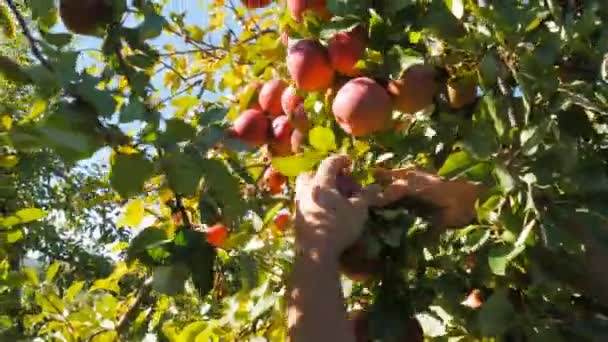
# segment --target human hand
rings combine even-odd
[[[422,171],[414,169],[397,169],[393,170],[376,170],[376,180],[385,186],[383,191],[376,200],[378,206],[385,206],[405,198],[411,198],[431,205],[436,209],[431,219],[434,227],[446,228],[463,226],[469,224],[475,217],[475,203],[483,190],[481,186],[473,183],[461,180],[445,180],[438,176]]]
[[[315,260],[325,255],[337,261],[341,253],[355,242],[362,233],[366,221],[368,217],[368,207],[373,204],[378,196],[377,187],[364,188],[348,199],[339,192],[337,181],[338,177],[346,171],[350,165],[350,160],[345,156],[340,155],[330,157],[324,160],[315,174],[303,174],[298,177],[296,184],[296,217],[295,221],[296,231],[296,247]]]

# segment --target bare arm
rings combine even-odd
[[[290,341],[295,342],[352,342],[356,341],[353,329],[348,320],[341,287],[338,263],[340,254],[360,236],[368,213],[367,202],[362,195],[348,199],[339,194],[336,187],[336,176],[349,166],[349,161],[345,156],[330,157],[322,163],[316,175],[303,175],[299,177],[296,188],[296,257],[291,276],[290,288],[287,299],[288,305],[288,322]]]

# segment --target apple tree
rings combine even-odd
[[[147,336],[170,341],[282,341],[287,339],[284,296],[293,257],[294,179],[333,153],[349,154],[353,170],[340,181],[341,194],[348,197],[362,185],[378,183],[377,169],[422,169],[446,179],[476,183],[481,192],[472,198],[457,188],[446,188],[441,203],[409,199],[371,210],[364,236],[341,256],[344,290],[354,329],[360,341],[447,340],[600,340],[608,335],[606,281],[602,265],[608,260],[607,199],[608,33],[608,4],[601,0],[357,0],[204,0],[200,19],[172,7],[172,2],[145,0],[5,0],[0,8],[2,35],[27,43],[28,55],[0,54],[0,73],[15,91],[4,102],[26,92],[27,101],[2,123],[2,171],[22,173],[20,154],[45,152],[72,172],[87,163],[107,164],[107,175],[79,185],[61,205],[75,212],[121,206],[119,217],[112,221],[121,230],[110,238],[80,230],[86,241],[109,247],[113,271],[72,274],[80,259],[47,258],[43,277],[28,268],[5,273],[15,278],[3,285],[26,302],[8,324],[20,324],[19,336],[72,341],[139,340]],[[2,235],[37,239],[35,223],[43,217],[40,208],[24,205],[4,210],[0,224]],[[437,218],[438,206],[475,201],[475,212],[468,217]],[[75,224],[89,227],[97,217],[88,217]],[[51,201],[48,210],[61,208]]]

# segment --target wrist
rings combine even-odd
[[[339,254],[326,243],[303,243],[296,241],[295,246],[296,259],[306,262],[323,266],[330,267],[338,267],[339,258]]]

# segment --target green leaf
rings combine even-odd
[[[30,268],[29,267],[24,269],[23,268],[22,272],[28,284],[37,288],[40,284],[39,278],[36,269]]]
[[[464,172],[468,169],[477,164],[470,154],[465,151],[459,151],[451,154],[446,160],[443,165],[440,169],[438,173],[442,176],[451,176],[459,174]]]
[[[150,227],[145,229],[133,238],[127,250],[127,261],[132,261],[135,259],[139,259],[143,262],[149,261],[152,262],[155,260],[150,260],[150,256],[146,252],[155,248],[159,248],[170,241],[165,231],[155,227]]]
[[[153,277],[152,286],[154,290],[167,295],[173,296],[183,292],[186,281],[190,272],[187,266],[181,263],[168,266],[160,266],[155,268]]]
[[[525,245],[520,245],[513,247],[502,245],[491,249],[488,256],[488,263],[491,270],[494,274],[501,276],[505,276],[507,267],[511,260],[512,260],[525,250]]]
[[[168,144],[171,143],[177,143],[191,140],[195,137],[196,133],[195,129],[189,124],[179,119],[172,119],[166,121],[166,130],[159,139],[159,142]]]
[[[195,194],[198,188],[200,180],[203,174],[203,171],[200,165],[201,159],[190,154],[179,152],[173,152],[168,154],[163,158],[162,163],[163,168],[166,173],[169,184],[174,191],[178,194],[190,196]]]
[[[26,208],[17,211],[16,215],[21,221],[21,223],[27,223],[32,221],[36,221],[46,217],[47,213],[44,210],[36,208]]]
[[[53,262],[48,268],[46,273],[45,282],[48,284],[52,283],[55,277],[61,266],[61,263],[59,262]]]
[[[148,13],[145,17],[144,22],[138,27],[139,33],[139,39],[142,41],[155,38],[159,36],[162,32],[163,28],[167,23],[165,18],[155,13]]]
[[[144,202],[142,198],[130,200],[124,208],[124,212],[119,218],[117,222],[117,227],[132,227],[134,228],[140,225],[143,219],[144,213]]]
[[[509,330],[510,327],[513,322],[515,311],[509,300],[507,290],[505,289],[499,289],[494,292],[482,306],[477,319],[477,323],[483,336],[488,337],[500,336]]]
[[[509,172],[504,166],[500,165],[496,165],[494,170],[494,174],[497,179],[502,191],[505,193],[512,191],[515,187],[515,181]]]
[[[240,181],[232,174],[224,163],[215,159],[203,159],[199,164],[202,170],[205,180],[205,184],[213,198],[220,205],[223,214],[226,218],[235,219],[241,216],[245,211],[245,204],[242,198],[240,188]]]
[[[120,122],[124,123],[131,122],[137,120],[145,120],[146,109],[143,103],[139,99],[135,97],[131,97],[128,104],[122,106],[120,114]]]
[[[20,229],[16,229],[8,232],[7,233],[6,239],[7,243],[12,244],[17,242],[23,239],[24,235],[22,230]]]
[[[330,128],[319,126],[317,126],[310,130],[309,135],[309,139],[310,145],[320,151],[326,152],[333,151],[337,149],[336,139],[333,132]]]
[[[200,113],[198,117],[199,117],[198,121],[199,125],[206,126],[216,122],[221,121],[225,119],[228,112],[228,108],[222,107],[212,107],[204,112]],[[256,88],[251,87],[252,90]]]
[[[146,180],[152,176],[154,172],[154,164],[143,156],[142,154],[133,154],[129,155],[117,153],[114,152],[111,163],[110,182],[112,186],[122,197],[127,198],[139,193],[143,190],[143,186]]]
[[[304,172],[312,170],[319,162],[325,158],[326,154],[318,151],[307,151],[302,154],[293,156],[277,158],[272,158],[272,166],[283,175],[290,177],[295,177]]]
[[[171,105],[175,108],[174,114],[176,118],[182,118],[193,108],[199,105],[201,101],[196,97],[192,95],[186,95],[175,98],[171,101]]]
[[[60,48],[65,46],[71,43],[73,38],[73,34],[63,33],[45,33],[43,36],[46,42],[47,42]]]
[[[66,291],[64,296],[65,300],[69,302],[73,301],[76,295],[81,291],[85,284],[85,281],[75,281]]]

